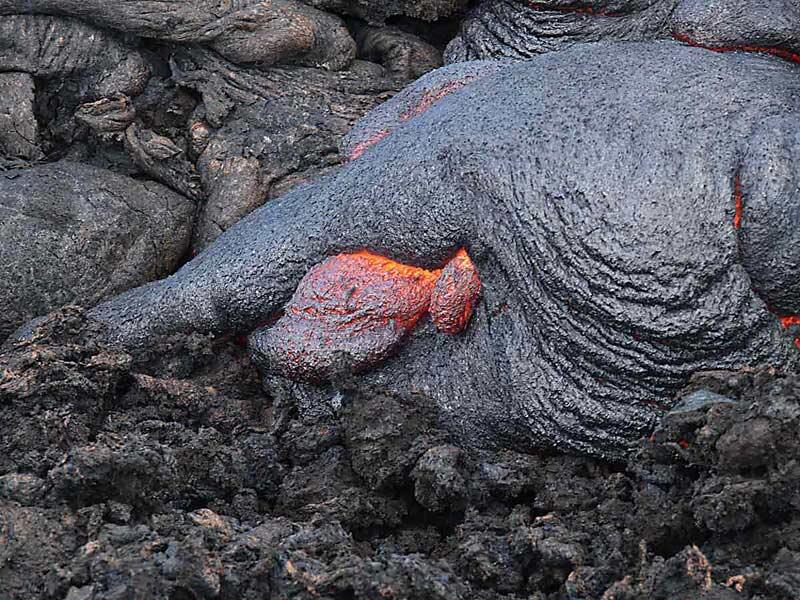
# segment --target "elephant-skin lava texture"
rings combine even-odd
[[[493,58],[525,59],[542,53],[563,50],[576,44],[600,41],[650,41],[658,39],[674,38],[709,48],[774,52],[800,61],[800,7],[795,0],[598,0],[591,1],[559,0],[484,0],[462,21],[459,34],[450,42],[445,53],[446,62]]]
[[[651,429],[677,390],[698,370],[768,364],[796,368],[800,355],[779,318],[800,311],[798,160],[800,103],[800,73],[793,64],[769,56],[712,52],[669,42],[585,45],[510,65],[445,95],[332,175],[295,189],[248,216],[173,276],[125,293],[93,310],[92,315],[110,326],[112,338],[133,348],[180,330],[216,333],[252,331],[284,309],[305,273],[333,255],[364,250],[413,266],[438,270],[463,246],[480,274],[481,294],[470,323],[460,335],[439,335],[424,318],[394,356],[358,377],[358,387],[412,396],[438,409],[441,423],[466,445],[527,449],[548,444],[575,451],[618,456]]]

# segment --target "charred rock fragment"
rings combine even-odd
[[[150,74],[150,68],[141,54],[112,35],[82,22],[67,18],[32,15],[16,15],[0,17],[0,71],[18,71],[46,81],[52,80],[55,85],[63,86],[70,81],[74,81],[74,86],[67,86],[68,96],[84,102],[118,94],[136,95],[141,92]]]
[[[581,43],[604,41],[644,41],[667,37],[669,17],[679,0],[605,0],[598,2],[577,2],[573,0],[547,0],[540,2],[525,0],[484,0],[462,22],[458,36],[449,44],[445,52],[445,62],[449,63],[494,58],[525,59],[547,52],[562,50]]]
[[[359,58],[383,65],[390,73],[405,79],[412,80],[442,65],[442,56],[439,50],[418,37],[392,27],[358,26],[355,37]]]
[[[360,385],[406,394],[415,390],[439,409],[441,423],[467,444],[526,448],[548,443],[579,451],[618,455],[650,429],[677,389],[698,369],[770,364],[793,367],[800,359],[791,334],[778,320],[792,305],[797,277],[793,262],[775,259],[792,245],[796,231],[795,123],[800,82],[793,65],[771,57],[713,53],[672,42],[588,45],[510,65],[448,94],[405,121],[379,143],[334,174],[294,190],[250,215],[172,277],[124,294],[94,309],[92,315],[108,324],[115,340],[133,348],[173,331],[248,332],[280,313],[307,272],[333,255],[364,249],[410,266],[439,269],[463,246],[480,272],[481,296],[469,325],[460,336],[443,336],[422,323],[402,350],[359,378]],[[742,194],[741,214],[736,228],[737,190]],[[766,249],[767,236],[780,242]]]
[[[195,207],[193,202],[155,183],[141,182],[100,169],[70,162],[59,162],[21,170],[9,171],[0,176],[0,270],[4,284],[0,289],[0,303],[4,307],[0,319],[0,338],[4,338],[25,321],[68,303],[92,305],[102,299],[167,274],[175,268],[188,246]]]
[[[198,92],[204,103],[192,119],[190,134],[202,187],[207,197],[194,236],[194,248],[199,252],[221,233],[270,198],[278,196],[294,185],[319,176],[340,164],[339,141],[363,114],[393,94],[404,80],[389,76],[376,65],[358,61],[347,70],[336,73],[300,67],[283,67],[260,71],[244,69],[206,51],[186,50],[175,53],[172,68],[174,80],[180,85]]]
[[[31,74],[19,72],[0,73],[0,157],[20,158],[30,160],[40,158],[42,154],[37,144],[38,128],[34,112],[34,82]]]

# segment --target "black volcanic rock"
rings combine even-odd
[[[104,170],[77,163],[60,162],[0,173],[0,276],[5,284],[0,289],[0,339],[34,316],[42,315],[62,305],[75,303],[90,306],[107,297],[170,273],[188,249],[195,206],[192,201],[152,182],[142,182]]]
[[[525,59],[546,52],[562,50],[577,44],[600,41],[641,41],[674,38],[713,48],[760,48],[783,53],[793,53],[795,61],[800,50],[800,7],[792,0],[730,0],[715,2],[704,0],[604,0],[589,2],[569,0],[484,0],[477,5],[461,23],[459,33],[448,46],[445,55],[446,62],[493,58]]]

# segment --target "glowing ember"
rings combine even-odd
[[[471,78],[466,78],[462,80],[453,80],[438,88],[427,90],[418,103],[414,106],[400,115],[401,120],[406,121],[425,112],[434,104],[446,96],[462,88],[473,79]]]
[[[430,310],[431,318],[438,331],[445,333],[454,334],[463,331],[470,318],[481,289],[481,285],[477,270],[466,252],[462,249],[457,254],[446,266],[436,283],[430,303]]]
[[[465,328],[474,308],[480,289],[478,273],[466,252],[461,249],[443,270],[429,270],[400,263],[366,251],[334,256],[312,268],[301,281],[282,316],[273,327],[255,334],[255,342],[268,360],[270,367],[296,379],[318,380],[328,378],[343,369],[356,372],[375,364],[389,355],[430,309],[432,319],[438,330],[447,333],[458,333]]]
[[[391,133],[391,130],[384,129],[377,132],[367,139],[356,145],[350,153],[347,158],[348,161],[356,160],[370,147],[377,143],[386,137]]]
[[[752,45],[724,46],[712,46],[699,43],[694,40],[687,35],[679,33],[673,33],[673,38],[688,45],[720,53],[737,51],[753,53],[761,53],[775,56],[788,61],[800,64],[800,54],[795,53],[781,48],[756,46]]]
[[[743,197],[741,187],[741,183],[739,175],[737,174],[734,180],[734,195],[735,211],[733,225],[735,229],[739,229],[741,226],[743,211]]]

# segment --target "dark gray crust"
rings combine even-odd
[[[745,46],[778,49],[796,53],[800,52],[800,6],[793,0],[601,0],[597,1],[553,0],[484,0],[478,4],[461,24],[459,33],[450,43],[445,53],[445,62],[495,58],[523,59],[546,52],[561,50],[580,43],[600,41],[638,41],[675,38],[714,48],[734,49]]]
[[[792,285],[796,272],[776,263],[751,260],[747,239],[792,235],[798,223],[756,218],[765,207],[795,204],[796,170],[783,169],[795,137],[783,135],[783,153],[750,152],[774,119],[793,130],[800,107],[800,82],[792,66],[770,57],[716,54],[670,42],[657,43],[587,45],[515,64],[448,95],[332,176],[299,188],[249,215],[173,276],[122,295],[94,310],[93,315],[109,324],[117,341],[136,347],[177,329],[210,332],[247,331],[282,307],[307,269],[333,253],[364,248],[421,266],[438,266],[464,245],[480,271],[484,289],[473,322],[463,336],[437,336],[425,326],[395,358],[362,378],[362,384],[421,394],[438,407],[448,427],[470,443],[524,448],[548,443],[578,451],[616,455],[651,428],[662,407],[691,373],[704,368],[736,368],[752,364],[797,365],[799,354],[767,306],[772,290],[753,290],[752,283],[768,276]],[[741,173],[745,207],[742,230],[734,229],[734,180]],[[786,175],[763,185],[751,176],[765,169]]]
[[[4,284],[0,288],[0,340],[24,322],[68,303],[90,306],[103,299],[151,280],[163,277],[174,270],[188,248],[195,207],[193,202],[154,182],[142,182],[104,170],[77,163],[59,162],[0,174],[0,276]]]
[[[355,57],[355,45],[341,19],[294,0],[235,0],[228,2],[213,0],[171,0],[167,2],[148,0],[119,0],[112,2],[104,0],[0,0],[0,15],[31,14],[45,14],[79,18],[100,27],[138,36],[178,43],[205,44],[233,62],[269,66],[281,62],[294,62],[336,70],[346,67]]]

